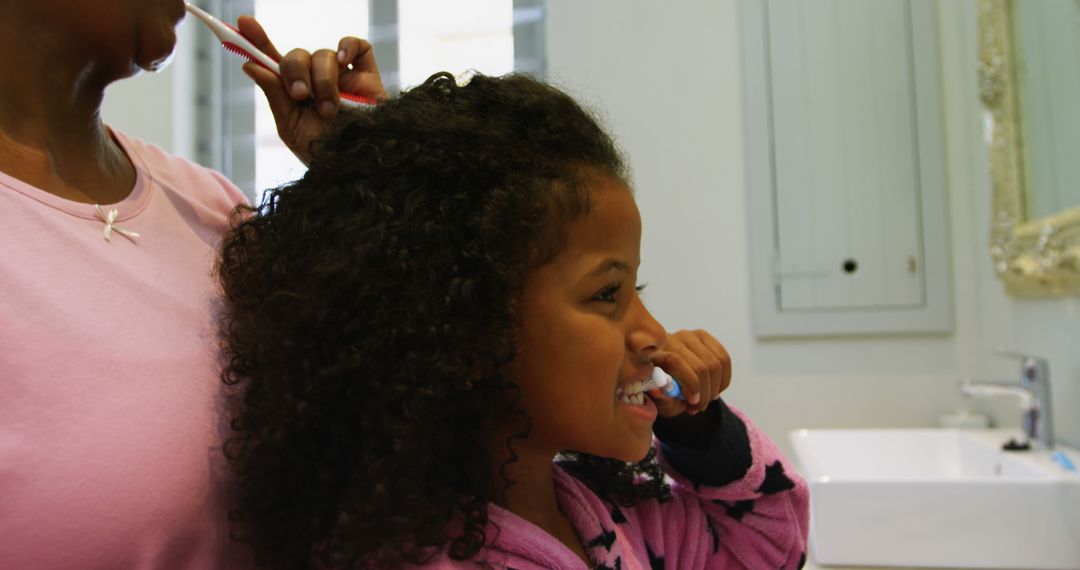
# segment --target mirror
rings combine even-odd
[[[1069,208],[1080,206],[1080,161],[1076,160],[1075,151],[1080,148],[1080,65],[1076,64],[1080,49],[1080,5],[1074,0],[1043,0],[1038,2],[1013,2],[1012,12],[1017,93],[1023,150],[1026,207],[1030,218],[1043,218]]]
[[[979,94],[984,106],[984,138],[988,146],[993,199],[991,254],[997,274],[1002,279],[1009,294],[1021,297],[1045,297],[1080,295],[1080,158],[1072,156],[1080,146],[1080,67],[1075,63],[1080,49],[1080,6],[1073,0],[1049,0],[1031,3],[1007,0],[979,0]]]

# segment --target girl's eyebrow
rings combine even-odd
[[[613,269],[616,269],[626,271],[630,271],[630,265],[627,263],[618,259],[610,258],[599,263],[593,270],[588,273],[587,277],[590,277],[603,274]]]

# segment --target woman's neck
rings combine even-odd
[[[92,203],[112,203],[126,196],[134,185],[134,169],[100,120],[100,107],[108,80],[100,65],[89,58],[80,58],[76,49],[42,30],[33,30],[31,25],[16,27],[8,17],[0,21],[0,53],[19,54],[19,57],[0,58],[0,77],[6,78],[0,84],[0,170],[48,192],[70,199]]]
[[[504,498],[500,502],[502,506],[516,515],[534,524],[561,542],[581,558],[588,567],[592,565],[577,533],[569,519],[559,507],[555,489],[553,463],[554,453],[543,453],[533,454],[515,449],[519,456],[517,460],[506,467],[506,474],[513,483],[506,490],[495,495]],[[502,481],[502,474],[498,470],[494,479],[497,483]]]

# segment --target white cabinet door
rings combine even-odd
[[[951,329],[940,111],[940,85],[935,4],[916,0],[745,0],[741,4],[748,180],[756,330],[760,336],[818,334],[939,332]]]

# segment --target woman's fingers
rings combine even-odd
[[[366,40],[356,37],[348,36],[340,39],[338,45],[337,59],[340,66],[344,68],[355,69],[359,71],[378,71],[371,44]]]
[[[278,125],[279,133],[283,132],[284,121],[290,116],[295,106],[293,95],[283,81],[278,75],[258,64],[249,62],[243,66],[243,70],[260,88],[266,97],[272,113]],[[271,41],[261,24],[254,18],[250,16],[241,16],[237,21],[237,28],[241,34],[250,41],[255,47],[275,60],[279,61],[283,59],[280,53]]]
[[[355,37],[341,38],[336,49],[322,49],[312,53],[302,49],[293,49],[283,57],[270,40],[262,26],[251,16],[242,16],[237,23],[237,29],[259,49],[278,62],[280,76],[256,64],[246,63],[243,71],[251,77],[265,94],[282,140],[302,162],[308,165],[310,158],[310,142],[324,135],[341,107],[341,93],[347,92],[379,100],[387,98],[370,43]]]
[[[378,69],[372,45],[368,41],[351,36],[342,38],[339,42],[337,57],[337,61],[342,70],[339,79],[339,87],[343,91],[371,97],[377,100],[382,100],[388,98]]]
[[[338,111],[341,92],[355,93],[381,100],[387,97],[370,42],[353,36],[344,37],[339,40],[337,50],[321,49],[313,53],[300,49],[293,49],[283,56],[270,40],[265,30],[257,20],[250,16],[241,16],[237,22],[238,31],[259,49],[279,62],[283,90],[293,102],[300,103],[313,98],[318,114],[325,119],[333,118]],[[262,74],[247,74],[258,81]],[[266,87],[260,83],[266,93]]]
[[[237,24],[237,28],[242,36],[251,41],[254,46],[273,59],[277,61],[281,60],[282,56],[271,41],[261,24],[253,17],[247,15],[238,17]]]
[[[312,83],[312,89],[317,109],[320,115],[328,119],[334,117],[338,112],[340,66],[337,59],[337,53],[328,49],[320,49],[310,55],[310,75]]]
[[[263,91],[278,128],[279,135],[284,139],[288,130],[286,126],[292,113],[297,105],[292,99],[277,75],[260,65],[248,61],[243,65],[243,70],[255,83]]]
[[[305,50],[297,48],[287,53],[280,63],[282,82],[285,86],[291,98],[295,101],[304,101],[311,97],[312,74],[311,69],[311,54]]]

